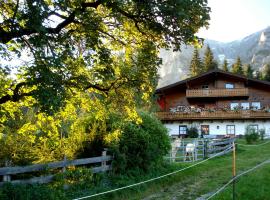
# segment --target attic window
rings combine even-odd
[[[234,89],[234,84],[232,83],[226,83],[225,86],[226,89]]]

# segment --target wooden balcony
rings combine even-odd
[[[227,89],[221,88],[223,89],[216,88],[218,89],[187,89],[186,92],[186,97],[188,98],[205,97],[237,97],[241,96],[244,97],[249,96],[249,93],[248,88],[243,88]]]
[[[215,111],[211,112],[207,111],[203,111],[198,113],[194,112],[187,113],[175,112],[177,113],[167,112],[157,112],[157,117],[161,120],[167,120],[171,121],[182,120],[202,120],[229,119],[270,119],[270,112],[262,111],[264,110],[260,110],[254,111],[250,110],[230,111],[232,110],[228,111]]]

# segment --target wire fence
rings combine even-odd
[[[212,159],[221,155],[225,155],[223,154],[232,149],[232,146],[229,146],[228,148],[221,152],[213,156],[199,162],[184,168],[174,171],[170,173],[165,174],[161,176],[160,176],[150,179],[136,183],[129,185],[114,189],[103,192],[98,193],[73,199],[73,200],[77,200],[88,199],[90,198],[99,196],[107,194],[118,191],[123,190],[125,189],[134,187],[140,185],[157,180],[167,177],[172,175],[189,169],[199,165],[208,161]]]
[[[236,180],[242,176],[255,170],[260,167],[261,167],[266,164],[270,164],[270,159],[269,159],[245,171],[231,179],[224,185],[218,189],[218,190],[206,199],[207,200],[211,199],[212,198],[221,192],[228,186]]]

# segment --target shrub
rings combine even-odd
[[[245,138],[248,144],[250,144],[256,142],[258,140],[259,136],[258,132],[256,132],[254,128],[250,128],[248,125],[246,128],[245,134]]]
[[[197,127],[194,126],[187,129],[187,136],[190,138],[198,138],[199,135]]]
[[[7,200],[11,199],[16,200],[35,199],[42,200],[62,200],[67,199],[62,191],[58,188],[51,188],[45,185],[27,185],[21,184],[23,185],[16,184],[18,185],[13,185],[9,183],[5,183],[0,189],[0,199],[3,200]]]
[[[170,142],[167,130],[158,119],[154,116],[148,113],[141,112],[140,116],[142,119],[142,123],[138,124],[131,122],[127,123],[124,128],[118,144],[116,144],[113,148],[114,155],[113,168],[116,173],[121,173],[127,171],[140,172],[141,170],[145,172],[149,170],[153,166],[157,167],[161,164],[163,160],[163,156],[167,154],[170,148]]]

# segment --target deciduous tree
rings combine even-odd
[[[110,95],[115,96],[119,93],[126,93],[132,91],[130,95],[124,95],[120,97],[133,99],[135,95],[140,94],[142,98],[146,98],[156,85],[157,69],[160,63],[158,56],[158,49],[171,47],[176,50],[180,49],[180,45],[184,43],[188,44],[198,42],[198,38],[194,35],[200,27],[208,25],[209,15],[209,8],[206,0],[174,0],[162,1],[150,0],[146,1],[108,0],[79,1],[57,0],[28,0],[24,1],[14,0],[2,0],[0,4],[0,53],[1,59],[14,63],[15,71],[19,74],[19,78],[10,81],[5,81],[5,91],[1,91],[0,98],[0,105],[10,101],[17,102],[25,97],[30,96],[36,99],[37,104],[41,105],[41,110],[50,113],[55,112],[58,108],[63,106],[68,98],[73,95],[74,90],[89,91],[100,98],[106,98]],[[25,59],[26,63],[19,63],[18,58]]]

